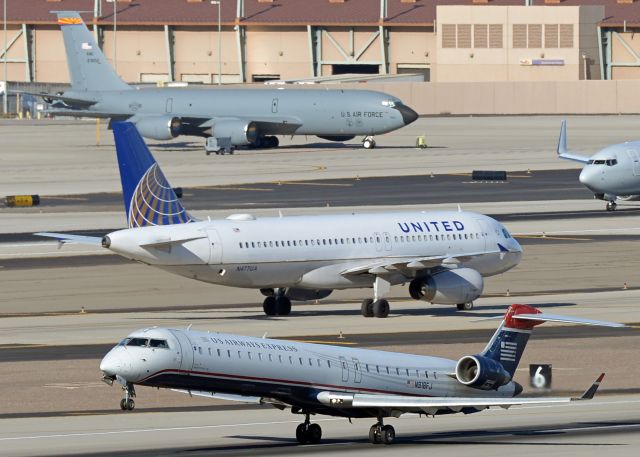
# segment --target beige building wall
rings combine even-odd
[[[345,27],[328,27],[323,30],[322,36],[320,61],[325,62],[322,66],[321,71],[321,76],[328,76],[333,74],[332,64],[365,64],[380,65],[383,63],[380,36],[374,37],[379,29],[375,27],[360,27],[353,29]]]
[[[218,39],[217,28],[206,29],[201,27],[176,27],[174,31],[174,45],[175,79],[178,81],[208,83],[218,83]],[[235,31],[231,28],[223,28],[220,36],[222,65],[222,83],[240,82],[240,72]]]
[[[401,73],[403,69],[409,68],[413,65],[418,70],[421,66],[425,66],[430,69],[431,78],[433,81],[436,66],[437,46],[437,38],[433,31],[432,27],[394,27],[389,29],[389,40],[388,49],[390,73],[394,74]]]
[[[311,60],[306,27],[293,27],[276,29],[259,27],[248,27],[246,35],[246,81],[251,82],[254,75],[278,75],[283,79],[307,77],[311,76]]]
[[[597,30],[595,23],[603,18],[605,9],[601,6],[568,6],[564,7],[526,6],[487,6],[470,5],[466,6],[437,6],[438,29],[437,52],[437,81],[568,81],[581,79],[582,64],[581,51],[597,55]],[[561,61],[564,65],[548,65],[552,61]],[[599,70],[591,76],[599,78]],[[489,32],[481,33],[485,26]],[[536,61],[547,65],[536,65]],[[600,65],[595,58],[594,65]]]
[[[33,35],[34,57],[34,80],[40,82],[63,83],[68,83],[70,79],[62,35],[58,26],[43,26],[34,27]],[[24,78],[24,67],[22,70],[22,78]],[[25,79],[19,79],[21,82]]]
[[[640,35],[634,31],[614,33],[611,34],[611,58],[612,62],[619,63],[640,64]],[[616,66],[612,68],[612,79],[640,79],[640,68],[629,66]]]
[[[7,54],[7,79],[10,81],[25,81],[25,65],[21,62],[8,62],[12,59],[18,59],[22,60],[26,57],[24,37],[22,34],[9,48]],[[9,25],[7,28],[7,41],[11,42],[22,29],[18,26],[13,26]],[[4,59],[0,65],[0,80],[4,79]],[[0,46],[0,50],[4,48],[4,40]]]

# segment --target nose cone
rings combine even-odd
[[[419,116],[414,110],[407,106],[403,104],[400,104],[396,106],[396,109],[401,113],[403,120],[404,124],[407,125],[415,121]]]
[[[584,167],[579,176],[579,182],[589,189],[593,191],[598,191],[597,180],[598,171],[589,166]]]
[[[119,376],[129,381],[134,381],[137,374],[134,369],[131,356],[124,347],[117,346],[113,349],[101,360],[100,369],[106,377],[114,378]]]
[[[121,362],[119,358],[112,353],[115,351],[110,351],[102,360],[100,364],[100,369],[106,377],[114,377],[120,373],[122,366]]]

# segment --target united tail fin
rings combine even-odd
[[[96,42],[93,35],[87,28],[78,12],[74,11],[56,11],[57,19],[62,31],[67,58],[67,62],[73,90],[78,92],[116,90],[128,90],[132,89],[117,74],[109,63]]]
[[[502,322],[486,347],[480,355],[494,360],[502,365],[509,374],[513,377],[520,361],[533,328],[545,322],[557,322],[610,327],[626,327],[618,323],[543,313],[538,309],[529,305],[519,304],[511,304],[505,314]]]
[[[112,124],[116,147],[123,192],[123,196],[128,228],[156,225],[180,224],[196,221],[193,217],[186,211],[138,132],[134,124],[127,122],[116,122]]]

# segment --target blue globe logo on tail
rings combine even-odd
[[[166,225],[188,223],[196,220],[186,211],[138,132],[134,124],[127,122],[115,122],[113,128],[123,192],[123,196],[128,226],[131,228],[158,225]]]

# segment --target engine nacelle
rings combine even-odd
[[[412,282],[410,286],[410,294],[412,298],[439,304],[456,304],[472,302],[482,294],[484,283],[483,279],[479,272],[470,268],[461,268],[452,270],[445,270],[422,279],[417,279]]]
[[[242,145],[253,144],[258,140],[259,134],[257,126],[254,122],[249,122],[238,120],[225,120],[216,123],[213,127],[211,132],[213,137],[218,138],[229,138],[232,145]]]
[[[464,385],[482,390],[495,390],[507,384],[511,381],[511,376],[499,362],[479,355],[461,357],[457,364],[455,374],[458,381]]]
[[[146,116],[133,121],[141,136],[149,139],[162,140],[168,140],[178,137],[182,132],[182,123],[181,118],[169,116]]]
[[[639,201],[640,199],[640,195],[625,195],[623,196],[618,196],[618,199],[625,201]]]
[[[317,134],[318,138],[324,139],[330,141],[341,142],[348,141],[356,137],[352,135],[340,135],[328,136],[318,135]]]
[[[328,297],[332,293],[332,289],[314,289],[292,288],[288,288],[286,291],[286,296],[292,300],[297,301],[319,300]]]

